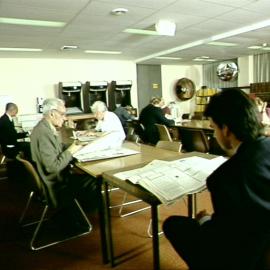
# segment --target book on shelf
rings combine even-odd
[[[172,161],[154,160],[145,166],[143,167],[127,171],[116,173],[114,176],[122,180],[130,181],[134,184],[138,184],[140,185],[155,195],[163,204],[169,204],[185,195],[195,193],[205,189],[206,185],[206,178],[227,159],[220,156],[212,159],[208,159],[196,156],[183,158]]]
[[[105,159],[124,156],[133,155],[139,153],[139,152],[134,150],[122,147],[123,142],[119,137],[117,132],[110,132],[112,133],[108,133],[103,136],[96,138],[85,145],[78,151],[74,154],[73,155],[73,156],[77,161],[82,162],[97,160]]]

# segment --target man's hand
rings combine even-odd
[[[67,149],[72,155],[78,151],[83,147],[83,145],[76,143],[78,142],[73,142]]]

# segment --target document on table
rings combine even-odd
[[[155,160],[151,162],[144,167],[128,171],[126,171],[115,174],[117,178],[130,181],[135,184],[139,184],[151,192],[162,201],[161,202],[165,204],[169,204],[180,198],[184,195],[204,190],[207,176],[210,174],[227,159],[223,157],[218,157],[210,160],[196,156],[193,157],[185,158],[172,161]]]
[[[98,160],[112,158],[118,157],[131,155],[138,154],[139,152],[134,150],[122,147],[118,148],[107,149],[93,152],[92,152],[81,154],[76,156],[76,159],[80,162],[84,162]]]

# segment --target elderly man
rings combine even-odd
[[[122,125],[121,122],[115,113],[108,111],[108,110],[104,102],[100,101],[96,101],[91,107],[92,112],[94,113],[95,117],[98,121],[95,130],[98,131],[104,132],[108,132],[112,134],[111,138],[113,139],[116,144],[121,144],[124,140],[126,136]]]
[[[24,153],[26,158],[30,160],[31,159],[29,142],[18,142],[18,139],[22,139],[23,138],[28,137],[28,132],[17,132],[14,125],[13,118],[14,117],[16,116],[18,112],[18,108],[16,104],[12,103],[7,103],[6,105],[5,114],[1,116],[0,121],[0,141],[2,149],[3,154],[9,158],[15,158],[19,151],[25,152]]]
[[[205,116],[209,117],[217,140],[220,146],[232,156],[207,178],[207,187],[210,193],[214,212],[211,216],[204,211],[199,212],[196,219],[183,216],[172,216],[165,221],[163,227],[165,234],[181,257],[186,261],[191,270],[213,270],[245,270],[270,269],[262,266],[264,251],[270,243],[270,150],[270,139],[261,135],[261,125],[256,106],[252,100],[242,91],[237,89],[227,89],[213,96],[205,111]]]
[[[66,119],[66,109],[62,100],[54,98],[46,99],[43,104],[43,118],[34,128],[31,135],[31,147],[32,159],[35,163],[38,171],[47,188],[48,194],[51,200],[54,205],[67,205],[71,202],[73,198],[78,196],[84,200],[91,200],[91,197],[96,197],[95,186],[95,181],[87,175],[74,173],[70,165],[72,159],[72,155],[82,147],[81,145],[77,145],[74,143],[66,149],[62,143],[58,134],[57,129],[62,127],[63,124]]]

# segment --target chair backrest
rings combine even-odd
[[[182,147],[182,143],[178,141],[158,141],[158,143],[156,145],[157,148],[159,148],[163,149],[177,152],[181,152]]]
[[[27,184],[31,190],[46,198],[46,194],[44,186],[36,170],[33,165],[29,161],[25,159],[19,154],[16,158],[23,166],[24,170],[25,168]]]
[[[171,137],[170,133],[167,127],[167,126],[160,124],[154,124],[157,126],[159,133],[159,139],[163,141],[173,141]]]
[[[210,147],[209,146],[208,138],[207,137],[202,129],[193,128],[185,127],[179,127],[179,131],[180,139],[182,143],[182,147],[184,151],[188,152],[195,151],[206,153],[209,152]]]

